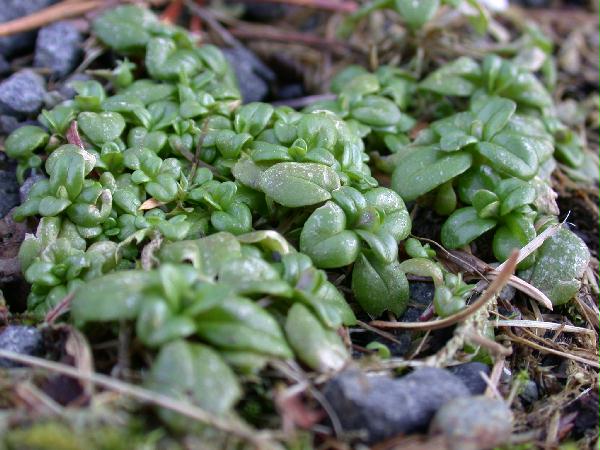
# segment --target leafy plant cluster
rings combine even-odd
[[[554,116],[551,97],[537,78],[514,62],[492,55],[479,62],[465,57],[441,67],[422,80],[405,70],[384,66],[373,73],[352,65],[331,82],[336,99],[312,104],[303,111],[261,103],[242,104],[234,76],[219,49],[209,45],[198,47],[184,29],[161,23],[151,12],[135,6],[122,6],[102,14],[93,23],[94,36],[123,58],[113,70],[96,72],[108,81],[73,81],[76,96],[37,117],[42,126],[25,126],[12,133],[5,142],[6,153],[17,160],[20,181],[29,169],[43,170],[47,176],[34,184],[25,202],[13,212],[16,220],[40,219],[36,233],[26,236],[19,253],[22,270],[31,287],[27,309],[40,319],[72,295],[70,314],[75,324],[132,321],[141,344],[159,352],[144,382],[162,393],[183,397],[191,395],[199,405],[217,414],[228,414],[242,392],[235,373],[255,373],[271,359],[297,359],[318,372],[340,368],[350,356],[336,330],[357,321],[338,285],[346,276],[355,302],[372,317],[388,311],[401,316],[410,300],[406,273],[432,278],[435,287],[434,308],[438,316],[449,316],[463,309],[473,287],[443,267],[429,247],[410,237],[411,220],[404,202],[415,200],[449,216],[440,233],[444,246],[460,249],[492,229],[494,254],[500,261],[535,237],[542,227],[557,220],[549,179],[555,155],[569,165],[580,164],[581,142]],[[567,244],[574,267],[557,287],[555,274],[535,267],[535,254],[520,264],[559,302],[567,301],[577,288],[587,249],[566,229],[561,240],[539,250],[549,260]],[[442,105],[413,140],[409,135],[430,102]],[[370,168],[391,172],[391,189],[379,185]],[[162,417],[175,427],[187,426],[181,417],[162,410]],[[325,270],[346,270],[334,283]]]

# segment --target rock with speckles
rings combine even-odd
[[[0,114],[5,114],[17,117],[23,117],[35,115],[40,111],[44,100],[44,96],[46,92],[44,78],[31,70],[23,69],[8,78],[0,83]]]
[[[482,374],[486,375],[490,375],[490,367],[484,363],[478,362],[469,362],[447,368],[449,371],[462,380],[473,395],[483,394],[487,388],[487,384]]]
[[[31,14],[56,2],[58,0],[0,0],[0,23],[6,22]],[[35,31],[18,33],[0,37],[0,53],[4,56],[11,56],[19,52],[26,50],[32,46],[35,39]]]
[[[36,42],[36,46],[34,60],[34,66],[37,67],[50,69],[52,76],[61,78],[69,74],[76,66],[80,59],[82,54],[81,43],[82,37],[78,30],[71,22],[65,21],[59,21],[42,28],[39,32]]]
[[[269,84],[275,80],[275,74],[251,51],[243,47],[227,48],[222,50],[224,55],[232,67],[236,76],[244,103],[247,103],[264,100],[269,92]]]
[[[545,241],[539,250],[535,265],[519,275],[546,294],[551,301],[553,305],[560,305],[569,302],[578,291],[581,285],[581,279],[590,261],[590,252],[583,240],[567,228],[562,227],[555,235]]]
[[[456,398],[443,405],[437,412],[430,425],[430,435],[444,434],[448,450],[481,450],[494,448],[508,441],[512,431],[512,412],[504,401],[481,396],[466,398]]]
[[[435,412],[445,403],[457,397],[467,397],[471,394],[461,380],[446,370],[437,368],[421,368],[399,379],[394,379],[380,375],[371,375],[355,370],[344,371],[330,380],[324,389],[324,394],[339,418],[344,431],[359,435],[363,441],[372,444],[402,433],[409,433],[426,429]]]
[[[37,328],[29,326],[13,325],[9,325],[0,331],[0,349],[26,355],[40,355],[44,350],[44,341],[41,333]],[[0,358],[0,368],[6,368],[19,367],[19,364],[4,358]]]

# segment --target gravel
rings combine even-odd
[[[34,115],[38,113],[43,105],[45,90],[45,82],[43,77],[28,69],[24,69],[19,71],[0,83],[0,114],[10,115],[17,117],[25,117]]]
[[[69,74],[77,65],[81,59],[82,51],[81,47],[82,37],[77,28],[70,21],[60,21],[47,26],[40,30],[37,37],[34,59],[34,67],[49,68],[53,77],[62,78]]]
[[[247,103],[264,100],[269,92],[269,83],[273,82],[275,78],[275,74],[267,67],[262,62],[253,52],[243,47],[230,48],[222,49],[224,54],[234,71],[239,84],[244,103]]]
[[[467,398],[459,398],[451,400],[438,410],[431,424],[430,433],[434,435],[441,434],[445,435],[448,450],[475,450],[492,449],[508,441],[512,432],[512,412],[506,403],[502,400],[494,399],[482,396]]]
[[[56,2],[58,0],[0,0],[0,24],[17,18],[31,14]],[[0,54],[7,57],[26,50],[32,47],[35,40],[36,32],[32,31],[6,36],[0,37]]]
[[[490,369],[488,365],[480,362],[469,362],[448,368],[449,371],[462,380],[473,395],[483,394],[487,388],[487,384],[481,374],[490,375]]]
[[[44,349],[42,334],[37,328],[29,326],[13,325],[9,325],[0,331],[0,349],[26,355],[39,355],[43,353]],[[0,368],[9,368],[20,367],[20,365],[4,358],[0,358]]]
[[[337,415],[345,432],[351,432],[362,436],[362,440],[371,444],[387,439],[402,433],[409,433],[426,429],[435,412],[445,403],[455,398],[469,396],[470,392],[461,380],[446,370],[435,368],[421,368],[399,379],[394,379],[380,375],[368,375],[357,370],[348,370],[341,373],[328,382],[323,392]]]

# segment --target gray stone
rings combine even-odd
[[[47,26],[40,30],[37,37],[34,59],[34,67],[49,68],[53,76],[60,78],[64,77],[70,73],[76,66],[81,59],[82,51],[81,46],[82,36],[72,22],[64,21],[60,21]]]
[[[512,431],[512,412],[504,401],[481,396],[466,398],[456,398],[443,405],[436,413],[430,427],[430,434],[435,435],[441,434],[445,436],[448,450],[477,450],[490,449],[505,443],[510,438]]]
[[[43,103],[45,92],[45,81],[41,76],[32,71],[27,69],[23,69],[13,75],[0,83],[0,113],[19,117],[30,116],[38,113]]]
[[[11,20],[31,14],[56,2],[58,0],[0,0],[0,24]],[[35,31],[32,31],[0,37],[0,54],[6,57],[11,56],[16,53],[26,50],[32,47],[36,35]]]
[[[0,54],[0,75],[6,75],[11,72],[11,68],[10,64],[2,54]]]
[[[16,179],[14,168],[10,167],[6,170],[0,168],[0,218],[4,217],[11,209],[19,204],[19,186]]]
[[[20,123],[15,117],[9,115],[0,115],[0,134],[7,135],[11,133],[22,125]]]
[[[42,334],[37,328],[29,326],[13,325],[9,325],[0,331],[0,349],[6,350],[25,355],[39,355],[43,353],[44,349],[44,344]],[[0,368],[7,368],[20,367],[20,365],[4,358],[0,358]]]
[[[487,388],[487,384],[481,374],[490,375],[490,369],[488,365],[480,362],[470,362],[450,367],[447,367],[449,371],[462,380],[469,390],[474,395],[483,394]]]
[[[324,389],[324,394],[336,413],[345,431],[360,435],[362,440],[371,444],[392,437],[401,433],[408,433],[425,429],[436,411],[449,400],[470,395],[469,391],[462,381],[447,370],[435,368],[421,368],[399,379],[393,379],[380,375],[368,375],[357,370],[344,371],[328,382]]]
[[[269,92],[269,83],[275,79],[274,73],[267,67],[262,62],[253,52],[243,47],[221,49],[234,71],[239,84],[243,102],[247,103],[264,100]]]

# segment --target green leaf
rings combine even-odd
[[[395,5],[396,9],[410,28],[414,30],[421,28],[424,24],[432,18],[436,12],[439,6],[439,0],[421,0],[417,1],[411,0],[395,0]]]
[[[404,273],[400,268],[398,261],[390,263],[383,263],[375,258],[370,258],[361,253],[354,264],[352,275],[352,290],[357,301],[364,310],[372,316],[377,317],[387,310],[398,316],[404,312],[408,304],[409,295],[408,282]]]
[[[125,128],[126,124],[121,114],[114,112],[104,112],[100,113],[88,112],[81,112],[78,116],[78,126],[82,131],[93,143],[98,145],[113,141],[120,137]]]
[[[509,132],[503,132],[498,134],[489,142],[480,142],[475,145],[479,153],[486,158],[494,169],[512,176],[526,180],[531,179],[537,173],[539,165],[537,154],[533,145],[533,139],[528,137]]]
[[[160,80],[176,80],[182,75],[191,77],[200,71],[202,67],[202,63],[194,50],[190,48],[179,48],[173,40],[163,37],[156,37],[149,40],[147,45],[145,63],[148,72],[152,78]]]
[[[80,324],[93,321],[115,321],[133,319],[137,316],[140,304],[144,298],[144,289],[156,282],[156,273],[151,271],[129,270],[114,273],[89,281],[77,290],[71,304],[71,313],[75,322]]]
[[[222,266],[231,259],[241,256],[241,246],[235,236],[229,233],[223,232],[219,232],[201,239],[167,243],[162,246],[158,256],[162,262],[181,263],[185,262],[190,263],[204,275],[211,278],[215,277]]]
[[[563,227],[553,236],[545,241],[538,251],[537,259],[534,267],[521,276],[547,295],[554,305],[566,304],[579,290],[582,276],[587,268],[590,260],[590,253],[585,243],[576,235],[568,229]]]
[[[258,354],[287,359],[293,356],[285,340],[282,332],[277,322],[273,317],[254,302],[245,298],[232,296],[225,298],[218,304],[196,316],[197,335],[214,346],[228,350],[253,352]]]
[[[446,317],[456,313],[463,309],[465,306],[465,299],[460,296],[455,296],[451,290],[446,286],[443,285],[436,287],[434,295],[434,306],[436,314],[440,317]]]
[[[355,261],[359,253],[361,246],[359,237],[352,231],[346,229],[346,217],[344,211],[336,204],[328,201],[325,205],[315,210],[305,223],[300,236],[300,250],[311,258],[316,267],[323,268],[334,268],[346,266]]]
[[[439,151],[433,146],[417,147],[407,156],[400,161],[393,173],[391,184],[393,189],[406,201],[414,200],[420,196],[451,180],[458,175],[464,172],[471,166],[472,158],[470,154],[463,152],[453,152],[449,154]]]
[[[116,50],[122,52],[141,50],[145,47],[150,37],[149,26],[157,22],[157,17],[147,9],[131,5],[124,5],[107,11],[94,20],[92,26],[94,33],[102,42]]]
[[[145,381],[146,387],[161,394],[186,402],[190,402],[209,412],[218,416],[222,416],[229,413],[241,396],[242,392],[235,375],[230,368],[215,351],[204,345],[179,340],[166,345],[160,351],[149,372]],[[196,426],[196,422],[163,407],[159,412],[162,419],[172,426],[180,430],[188,430]]]
[[[248,133],[254,137],[258,136],[261,131],[265,128],[271,119],[274,111],[273,107],[269,104],[257,102],[253,102],[243,106],[238,110],[234,120],[234,127],[236,132],[241,133]]]
[[[351,117],[371,127],[378,128],[385,128],[394,126],[401,121],[403,115],[395,104],[389,99],[379,96],[370,95],[365,97],[352,105]]]
[[[331,198],[331,191],[340,187],[340,181],[336,172],[328,166],[314,163],[305,163],[285,162],[276,164],[262,173],[259,184],[262,191],[279,204],[289,207],[297,207],[310,205],[323,202]]]
[[[393,190],[382,187],[378,187],[369,190],[363,194],[368,204],[374,207],[380,212],[384,214],[383,220],[378,229],[378,233],[385,233],[389,234],[398,242],[406,238],[410,234],[411,226],[410,216],[402,198]]]
[[[442,95],[459,96],[471,96],[476,89],[475,80],[480,76],[481,72],[479,65],[473,59],[466,57],[461,57],[456,60],[444,65],[429,75],[419,84],[419,88],[435,92]]]
[[[494,255],[498,260],[502,262],[508,259],[514,250],[519,250],[536,237],[536,231],[532,220],[521,214],[514,213],[507,216],[502,219],[502,224],[495,232],[492,245]],[[531,266],[535,260],[535,253],[529,256],[518,265],[518,269],[525,269]]]
[[[489,140],[495,136],[498,132],[502,131],[516,110],[516,104],[512,101],[507,99],[496,97],[488,97],[486,102],[473,110],[479,120],[484,124],[483,131],[483,140]]]
[[[16,159],[28,158],[34,151],[44,146],[48,143],[49,137],[48,133],[39,126],[26,125],[17,129],[10,134],[6,140],[4,145],[6,154],[11,158]]]
[[[304,305],[297,303],[289,309],[286,321],[285,330],[288,341],[299,359],[311,368],[320,372],[326,372],[341,369],[349,359],[349,355],[341,339],[334,330],[326,330]]]
[[[442,227],[441,232],[441,240],[444,246],[451,249],[458,248],[468,244],[487,231],[495,227],[497,222],[493,219],[483,219],[479,217],[476,209],[472,207],[466,207],[458,210],[451,214]]]

